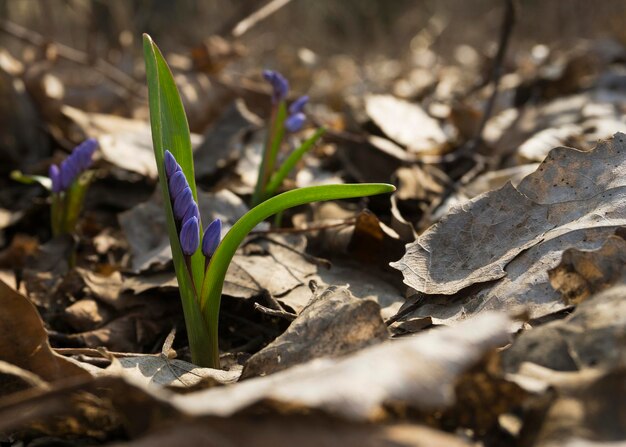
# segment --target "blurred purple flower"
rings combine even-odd
[[[80,174],[86,170],[91,164],[93,155],[96,150],[98,145],[97,140],[91,138],[86,140],[75,148],[71,154],[62,162],[59,167],[52,165],[49,171],[49,175],[53,183],[52,190],[55,194],[68,189]]]
[[[187,256],[191,256],[197,249],[199,245],[199,222],[196,216],[192,217],[183,224],[180,233],[180,241],[181,247],[183,254]]]
[[[49,168],[49,178],[51,179],[52,185],[52,191],[53,193],[57,193],[61,192],[62,189],[61,184],[61,175],[60,170],[58,166],[54,164],[52,164]]]
[[[207,227],[203,236],[202,245],[202,252],[207,258],[211,258],[215,252],[220,243],[221,237],[222,224],[220,218],[216,219]]]
[[[309,96],[307,95],[303,95],[294,101],[290,106],[288,110],[290,115],[294,115],[298,113],[303,113],[304,108],[309,101]]]
[[[264,79],[270,83],[273,91],[272,100],[273,103],[276,104],[286,99],[289,89],[289,84],[285,77],[279,73],[275,71],[268,70],[264,70],[263,75]]]
[[[290,132],[296,132],[300,130],[303,126],[306,120],[306,116],[302,113],[298,113],[289,116],[285,121],[285,128]]]

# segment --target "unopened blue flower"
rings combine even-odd
[[[164,154],[164,160],[165,168],[168,179],[173,176],[175,172],[182,170],[180,166],[173,155],[169,150],[166,150]]]
[[[199,221],[200,220],[200,216],[198,207],[194,200],[192,201],[187,208],[181,220],[183,222],[185,222],[192,217],[196,217]]]
[[[92,158],[97,148],[98,144],[97,140],[93,138],[89,138],[75,148],[73,152],[69,157],[76,157],[78,167],[83,171],[89,168],[92,162]]]
[[[181,248],[185,256],[191,256],[197,249],[199,245],[199,222],[196,217],[192,217],[185,222],[182,226],[180,234],[180,240]]]
[[[300,130],[303,126],[306,120],[306,116],[302,113],[298,113],[289,116],[285,121],[285,128],[290,132],[296,132]]]
[[[57,193],[61,192],[62,188],[61,183],[61,175],[60,170],[58,166],[54,164],[52,164],[49,168],[49,178],[51,179],[52,185],[52,191],[53,193]]]
[[[298,113],[302,113],[304,110],[304,108],[309,101],[309,96],[307,95],[303,95],[297,99],[290,105],[288,110],[290,115],[294,115]]]
[[[49,175],[53,183],[52,190],[57,193],[68,189],[79,175],[87,169],[91,164],[93,155],[98,145],[97,140],[91,138],[78,145],[68,157],[57,167],[56,165],[50,166]]]
[[[168,183],[170,196],[173,201],[186,187],[189,187],[186,177],[182,171],[176,171],[174,175],[170,177]]]
[[[60,166],[60,181],[62,190],[67,190],[79,174],[80,173],[80,169],[77,162],[77,159],[70,156],[63,161]]]
[[[181,221],[190,204],[194,202],[193,195],[190,187],[187,186],[178,194],[174,200],[173,207],[174,216],[177,220]]]
[[[272,102],[275,104],[286,99],[289,89],[289,84],[285,77],[279,73],[275,71],[268,70],[264,70],[263,75],[264,79],[270,83],[272,87],[273,93],[272,98]]]
[[[216,219],[207,227],[203,236],[202,245],[202,253],[208,258],[212,257],[220,242],[221,238],[221,234],[222,224],[220,218]]]

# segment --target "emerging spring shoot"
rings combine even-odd
[[[309,98],[303,97],[295,101],[288,110],[285,102],[288,91],[287,81],[278,73],[266,71],[266,77],[273,87],[273,114],[268,157],[264,158],[266,168],[256,206],[238,220],[220,241],[221,223],[218,219],[209,224],[203,234],[198,207],[190,135],[185,113],[171,72],[158,48],[148,35],[144,35],[144,50],[149,91],[150,113],[154,149],[162,195],[167,198],[164,203],[171,249],[183,307],[190,349],[194,363],[206,367],[219,368],[218,325],[222,290],[228,267],[236,251],[251,230],[262,221],[288,208],[318,201],[361,197],[393,192],[394,186],[386,184],[347,184],[314,186],[290,191],[273,196],[282,181],[304,153],[321,136],[323,129],[319,130],[287,158],[275,173],[273,167],[284,132],[299,130],[305,122],[303,109]]]
[[[265,144],[262,161],[260,166],[255,189],[252,198],[251,206],[255,206],[274,195],[282,183],[305,153],[318,141],[326,130],[322,128],[318,129],[310,138],[306,140],[291,152],[277,170],[276,165],[286,132],[293,133],[300,131],[306,122],[305,107],[309,101],[309,97],[305,95],[298,98],[287,107],[287,99],[289,92],[289,84],[286,78],[278,72],[266,70],[262,73],[264,78],[272,87],[271,112],[268,124],[268,134]]]
[[[91,166],[93,155],[97,149],[99,143],[91,137],[76,147],[73,151],[59,166],[52,164],[49,169],[50,186],[52,203],[51,208],[51,226],[53,235],[68,234],[74,232],[79,217],[90,180],[87,169]]]

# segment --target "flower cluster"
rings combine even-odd
[[[184,255],[189,256],[194,254],[200,244],[200,214],[191,189],[182,169],[170,151],[166,150],[164,156],[165,171],[167,176],[169,193],[174,215],[179,231],[180,244]],[[221,234],[221,221],[217,218],[207,227],[203,236],[202,247],[202,252],[209,260],[219,245]]]
[[[302,128],[306,119],[304,112],[304,106],[309,102],[309,97],[305,95],[300,97],[292,103],[288,110],[289,114],[284,123],[285,128],[290,132],[296,132]],[[272,87],[273,92],[272,97],[272,102],[275,106],[281,102],[286,100],[289,90],[289,83],[280,73],[266,69],[263,73],[264,79],[269,82]]]
[[[49,169],[49,176],[52,182],[52,193],[59,193],[68,189],[72,184],[84,171],[88,169],[92,162],[92,157],[98,146],[97,140],[90,138],[85,141],[75,148],[68,158],[65,159],[59,166],[52,164]]]

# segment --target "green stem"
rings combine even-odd
[[[284,123],[287,112],[285,101],[281,101],[273,112],[270,120],[269,127],[270,131],[266,143],[257,179],[257,184],[252,198],[251,205],[256,206],[262,201],[265,194],[266,186],[274,169],[274,167],[278,153],[284,134]]]
[[[326,129],[322,127],[318,129],[315,133],[287,157],[280,167],[271,178],[265,189],[265,197],[272,197],[295,166],[305,153],[309,151],[322,135],[325,133]]]

